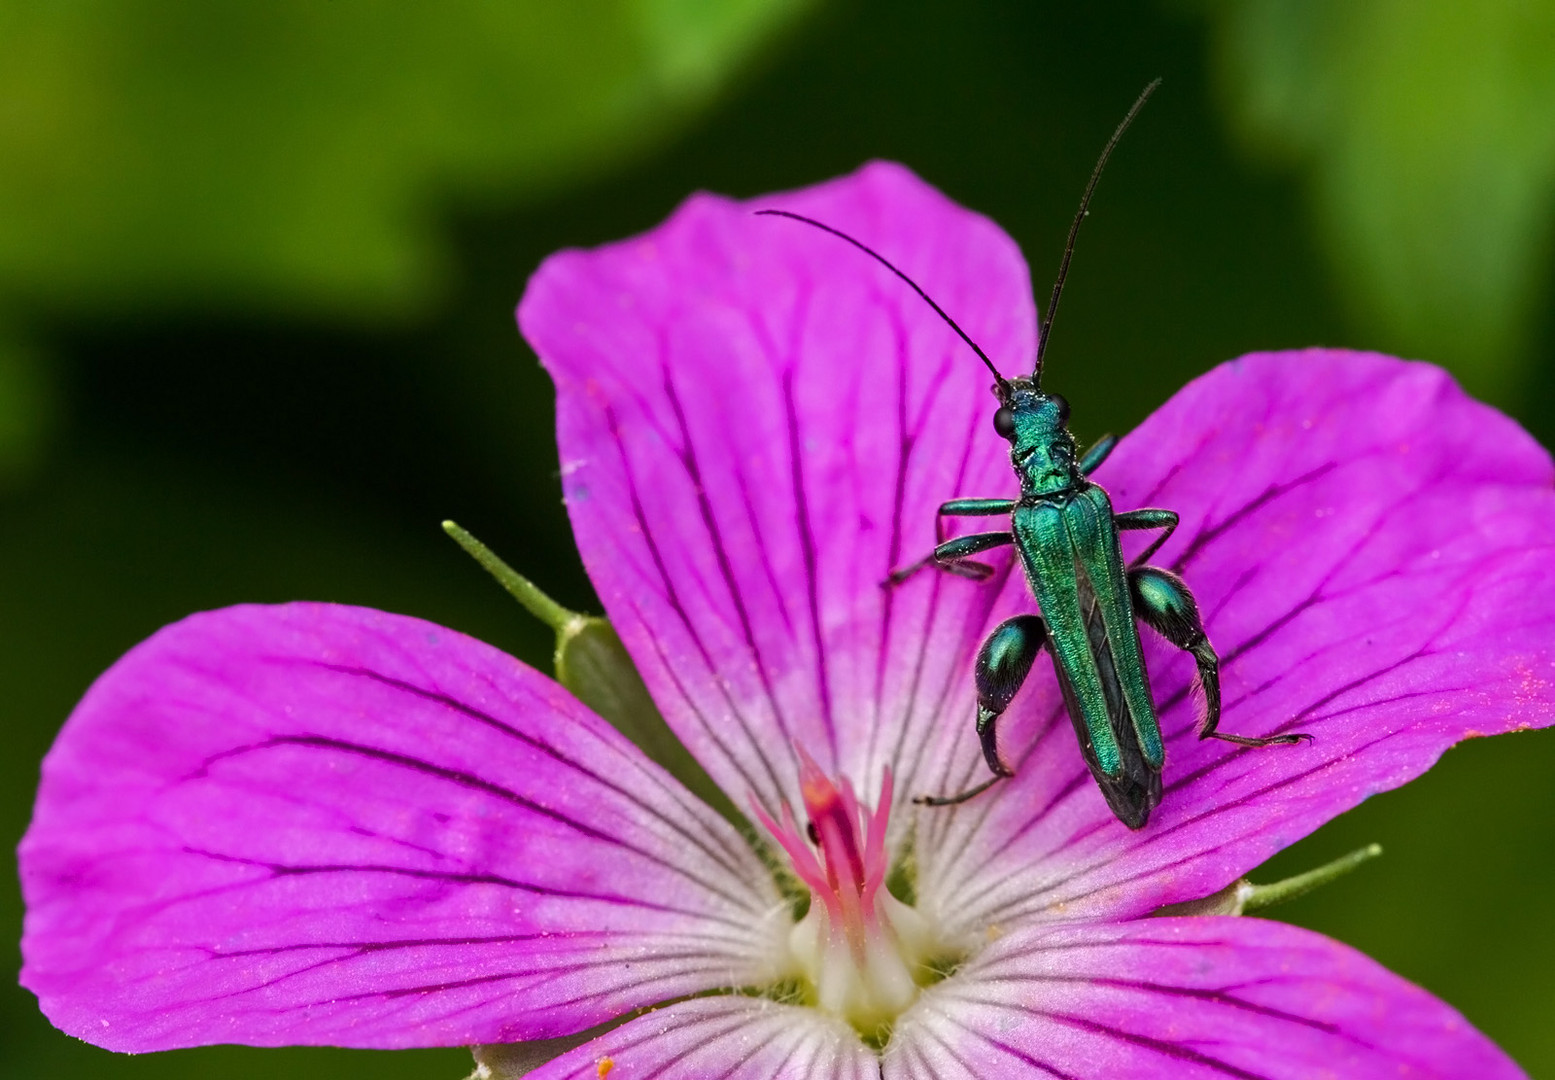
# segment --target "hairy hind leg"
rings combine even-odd
[[[1288,745],[1313,739],[1309,734],[1297,733],[1263,737],[1242,736],[1218,731],[1221,703],[1218,658],[1206,635],[1196,603],[1186,583],[1174,573],[1155,567],[1141,566],[1129,570],[1129,581],[1136,615],[1174,645],[1194,656],[1207,708],[1198,730],[1199,739],[1213,738],[1247,747]]]
[[[976,727],[985,762],[994,776],[983,783],[952,796],[918,796],[913,801],[921,805],[937,806],[954,805],[968,800],[1000,780],[1015,775],[999,754],[997,743],[997,722],[1023,684],[1037,655],[1048,640],[1047,626],[1038,615],[1020,615],[1007,620],[994,629],[980,648],[975,670],[978,709]]]

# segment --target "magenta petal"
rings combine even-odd
[[[721,996],[678,1003],[640,1017],[526,1075],[532,1080],[598,1080],[603,1076],[665,1080],[879,1080],[877,1058],[846,1023],[814,1009],[779,1004],[764,998]],[[609,1070],[600,1071],[605,1058],[611,1062]]]
[[[1309,1080],[1316,1077],[1389,1080],[1510,1080],[1524,1076],[1515,1064],[1450,1007],[1354,950],[1309,931],[1262,920],[1225,918],[1147,920],[1126,925],[1063,926],[1023,931],[998,941],[901,1018],[884,1062],[887,1079],[932,1076],[947,1080],[1017,1076],[1268,1080]]]
[[[739,835],[557,685],[498,650],[429,623],[369,610],[314,604],[235,608],[191,617],[144,642],[103,675],[76,709],[47,759],[33,823],[20,849],[27,908],[23,980],[62,1030],[115,1050],[141,1051],[216,1042],[392,1047],[513,1041],[569,1033],[647,1003],[761,976],[765,954],[764,922],[781,901]]]
[[[1416,777],[1461,738],[1550,725],[1555,709],[1555,506],[1550,457],[1511,420],[1464,395],[1440,369],[1367,354],[1314,350],[1244,357],[1194,381],[1127,438],[1099,474],[1120,510],[1157,505],[1179,511],[1184,525],[1155,561],[1179,569],[1196,593],[1221,660],[1226,706],[1221,730],[1248,735],[1309,731],[1313,743],[1255,750],[1196,740],[1191,661],[1145,632],[1151,677],[1168,739],[1165,800],[1144,830],[1132,834],[1113,820],[1081,764],[1050,673],[1040,670],[1007,732],[1011,748],[1024,747],[1017,779],[998,794],[924,828],[927,887],[937,909],[972,926],[1087,913],[1126,916],[1209,894],[1359,801]]]
[[[671,724],[728,792],[752,792],[770,813],[798,773],[789,744],[801,741],[827,772],[846,772],[862,790],[875,787],[888,763],[907,792],[927,785],[924,768],[976,755],[956,717],[968,716],[967,670],[997,589],[927,575],[910,590],[884,592],[879,584],[892,567],[921,556],[933,545],[933,509],[948,496],[1006,493],[1011,487],[1006,450],[990,429],[992,376],[917,295],[869,258],[836,238],[789,220],[753,215],[758,207],[785,207],[849,231],[912,274],[1008,372],[1030,369],[1036,327],[1026,270],[1016,245],[989,221],[956,206],[900,166],[876,163],[836,182],[743,204],[699,194],[650,235],[599,249],[555,255],[534,276],[519,311],[520,323],[557,383],[559,437],[566,498],[584,559],[605,606]]]

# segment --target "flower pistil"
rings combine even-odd
[[[893,790],[891,771],[887,768],[873,812],[861,806],[850,780],[827,777],[809,755],[800,749],[800,788],[808,823],[802,833],[788,804],[783,804],[781,824],[757,807],[755,813],[788,855],[794,872],[810,891],[810,905],[788,936],[789,968],[798,976],[808,1003],[846,1019],[868,1041],[884,1042],[893,1020],[916,998],[919,987],[939,977],[939,968],[930,962],[940,953],[932,928],[922,914],[892,895],[885,885],[889,863],[886,840]]]

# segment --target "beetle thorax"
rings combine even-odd
[[[1051,496],[1070,491],[1081,485],[1082,479],[1078,471],[1076,443],[1067,426],[1069,410],[1067,402],[1060,396],[1017,385],[1009,396],[1006,406],[1012,413],[1011,462],[1020,478],[1023,496]]]

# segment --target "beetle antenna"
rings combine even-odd
[[[1145,87],[1115,130],[1103,149],[1084,192],[1079,209],[1070,229],[1056,281],[1053,288],[1045,319],[1042,323],[1033,373],[1033,381],[1040,378],[1042,360],[1048,344],[1049,336],[1081,224],[1088,215],[1088,206],[1108,158],[1145,103],[1163,81],[1158,77]]]
[[[879,253],[855,238],[835,228],[810,218],[789,211],[774,209],[762,209],[754,212],[758,215],[783,217],[809,225],[844,240],[873,258],[912,288],[939,316],[976,354],[988,368],[994,377],[1001,396],[1008,392],[1009,384],[986,354],[952,318],[914,280]]]

